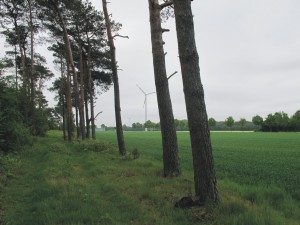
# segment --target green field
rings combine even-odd
[[[212,132],[212,141],[217,174],[218,178],[224,180],[229,180],[239,184],[268,186],[273,185],[277,186],[291,193],[294,198],[300,201],[300,133],[272,133],[250,132]],[[129,152],[136,147],[142,152],[142,155],[146,155],[155,159],[161,161],[162,157],[161,138],[159,132],[125,132],[126,144]],[[189,173],[192,171],[191,150],[188,132],[179,132],[178,137],[180,160],[184,173]],[[110,132],[98,132],[97,137],[101,139],[116,143],[116,136]]]
[[[183,210],[174,208],[175,202],[184,196],[193,195],[193,178],[189,137],[188,132],[179,132],[178,137],[180,157],[182,169],[182,177],[168,179],[162,178],[162,159],[161,138],[159,132],[124,132],[128,155],[124,157],[119,156],[115,146],[103,141],[116,142],[116,136],[114,132],[97,132],[97,142],[77,142],[65,144],[59,132],[51,132],[47,138],[37,138],[34,145],[16,153],[8,155],[0,155],[0,225],[13,225],[102,224],[134,224],[139,225],[150,224],[178,224],[187,225],[191,224],[250,225],[295,225],[300,223],[300,133],[212,132],[212,141],[217,174],[220,203],[216,208],[211,205]],[[134,161],[131,154],[135,147],[140,151],[140,157]]]

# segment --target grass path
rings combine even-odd
[[[180,224],[184,225],[201,224],[241,225],[245,224],[258,225],[298,225],[300,220],[299,202],[292,199],[286,192],[275,185],[266,190],[262,186],[252,187],[245,182],[237,183],[238,177],[229,169],[223,177],[219,179],[219,190],[221,197],[221,201],[218,207],[214,209],[210,206],[203,208],[193,208],[189,210],[182,210],[174,208],[174,203],[182,197],[192,194],[193,190],[192,174],[188,163],[190,159],[188,150],[189,144],[185,140],[186,136],[180,137],[180,148],[187,150],[182,150],[181,155],[183,166],[183,176],[172,179],[165,179],[161,177],[160,140],[154,134],[156,142],[150,135],[133,134],[126,134],[129,152],[134,146],[139,148],[141,155],[139,159],[133,160],[131,156],[120,157],[114,145],[101,141],[86,143],[77,142],[68,144],[63,143],[60,133],[52,132],[48,138],[38,138],[33,146],[18,153],[5,156],[0,156],[2,168],[0,172],[0,225],[95,225],[99,224],[104,225],[132,224],[137,225],[163,225]],[[229,146],[230,140],[224,138],[222,142],[223,149],[216,146],[216,158],[218,167],[219,159],[225,160],[221,153]],[[105,133],[106,138],[102,135],[101,139],[114,141],[114,134]],[[213,137],[214,143],[217,144],[219,140]]]

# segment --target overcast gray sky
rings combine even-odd
[[[208,116],[220,120],[224,120],[229,116],[233,116],[236,121],[243,117],[250,121],[257,114],[265,117],[270,113],[283,111],[291,115],[300,109],[300,0],[194,0],[192,4],[194,18],[197,46],[200,59],[201,78],[204,86]],[[121,96],[122,119],[124,124],[130,125],[134,122],[144,122],[144,96],[135,84],[137,84],[146,92],[155,91],[154,77],[153,73],[149,19],[148,0],[111,0],[108,9],[113,15],[113,19],[123,24],[122,35],[128,35],[129,39],[118,38],[115,42],[117,49],[117,60],[122,71],[119,71],[119,77]],[[180,72],[170,79],[169,83],[175,118],[186,119],[186,113],[177,48],[175,24],[175,20],[171,19],[162,26],[172,31],[164,34],[167,70],[170,75],[175,71]],[[113,88],[110,91],[99,96],[96,105],[96,112],[104,111],[97,119],[96,124],[114,125],[114,115]],[[148,119],[155,122],[159,121],[156,95],[148,95]],[[92,0],[97,10],[102,10],[101,0]],[[48,95],[51,102],[52,95]]]

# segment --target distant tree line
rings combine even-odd
[[[273,114],[270,114],[264,119],[258,115],[253,117],[252,121],[255,125],[259,126],[259,130],[266,132],[293,131],[293,132],[300,131],[300,110],[298,110],[295,114],[290,117],[286,113],[282,112],[277,112]]]
[[[277,112],[273,114],[269,114],[264,120],[260,115],[253,116],[252,121],[248,121],[244,118],[241,118],[236,122],[232,116],[230,116],[223,121],[217,121],[213,118],[209,118],[208,122],[209,124],[210,130],[215,131],[262,131],[267,132],[290,131],[300,131],[300,110],[298,110],[293,116],[289,117],[286,113],[282,112]],[[136,122],[132,124],[131,128],[124,125],[122,127],[126,130],[138,130],[142,130],[146,128],[149,130],[160,130],[160,122],[156,123],[149,120],[144,123]],[[175,119],[175,125],[177,131],[188,131],[188,119]],[[105,125],[102,126],[107,128]]]

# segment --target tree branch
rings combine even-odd
[[[177,71],[176,71],[167,78],[168,80],[173,76],[179,72]]]
[[[171,30],[163,28],[162,29],[162,33],[167,32],[169,32]]]
[[[117,34],[113,36],[113,38],[118,37],[130,39],[129,38],[128,36],[124,36]]]
[[[90,118],[89,121],[90,123],[93,119],[94,121],[98,116],[98,115],[102,113],[104,111],[99,112],[94,118]]]
[[[159,7],[161,10],[165,8],[166,7],[173,5],[173,0],[168,0],[170,1],[167,1],[159,5]]]

